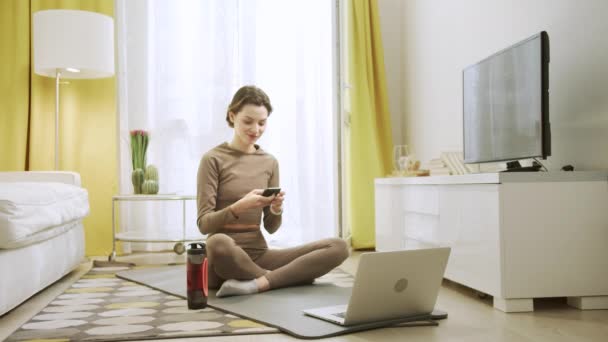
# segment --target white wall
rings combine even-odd
[[[405,116],[402,108],[403,90],[402,86],[404,83],[403,64],[404,28],[403,21],[401,20],[404,6],[404,0],[378,0],[380,23],[384,50],[386,77],[389,101],[389,108],[391,115],[393,139],[395,144],[406,144],[405,129]]]
[[[393,124],[403,130],[401,134],[422,162],[437,157],[441,151],[462,150],[462,98],[461,73],[463,68],[542,30],[548,31],[550,40],[550,116],[552,136],[552,155],[546,163],[550,170],[556,170],[566,164],[573,164],[577,170],[608,168],[608,0],[456,0],[379,0],[383,33],[391,109],[402,117]],[[395,43],[393,38],[401,36],[402,41]],[[392,12],[396,8],[401,11],[399,16]]]

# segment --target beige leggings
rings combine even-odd
[[[327,273],[342,263],[348,256],[347,244],[343,240],[336,238],[324,239],[292,248],[280,249],[270,249],[263,251],[259,257],[253,257],[236,244],[232,238],[225,234],[215,234],[207,239],[207,254],[209,262],[208,276],[210,289],[218,289],[226,279],[251,280],[265,275],[268,281],[271,289],[303,284],[310,284],[317,278]]]

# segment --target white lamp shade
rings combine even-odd
[[[113,18],[99,13],[77,10],[45,10],[36,12],[33,16],[33,49],[34,69],[35,73],[44,76],[55,77],[58,69],[62,72],[60,77],[77,79],[100,78],[110,77],[114,75],[114,37]]]

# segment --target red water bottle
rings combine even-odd
[[[200,242],[198,243],[192,243],[188,245],[187,256],[187,300],[189,309],[201,309],[207,307],[208,289],[208,279],[206,251],[206,247],[204,243]]]

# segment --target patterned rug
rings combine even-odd
[[[127,267],[93,267],[90,271],[41,311],[8,337],[7,341],[110,341],[139,340],[186,337],[278,333],[277,329],[267,326],[210,308],[199,310],[189,310],[185,300],[150,288],[115,277],[116,272],[131,269]]]

